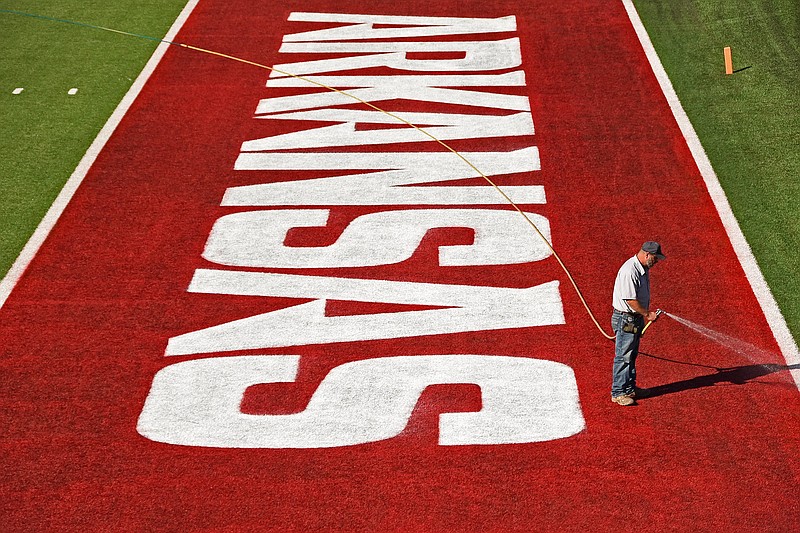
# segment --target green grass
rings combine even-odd
[[[795,338],[800,340],[800,88],[800,10],[795,0],[637,0],[635,4],[665,68],[722,184],[735,215]],[[723,54],[724,46],[732,47],[735,74],[725,76]]]
[[[92,142],[157,46],[156,42],[136,39],[82,27],[0,13],[0,199],[0,278],[5,274]],[[0,0],[0,8],[80,21],[160,37],[164,35],[185,4],[186,0],[113,1],[83,0],[40,1]],[[78,93],[72,97],[67,94],[71,88],[78,88]],[[19,96],[11,93],[18,87],[25,89]]]

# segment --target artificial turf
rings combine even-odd
[[[2,312],[0,353],[5,384],[0,424],[8,428],[3,451],[6,528],[94,530],[389,530],[584,531],[612,529],[617,524],[656,530],[799,530],[793,499],[797,485],[797,392],[774,359],[754,361],[692,333],[675,321],[661,321],[648,336],[641,377],[656,395],[628,411],[607,400],[611,346],[577,318],[584,316],[571,292],[563,299],[567,323],[549,328],[523,328],[377,341],[293,346],[254,357],[301,356],[298,380],[285,389],[256,391],[248,414],[300,412],[329,370],[350,362],[403,355],[468,354],[517,355],[558,361],[574,369],[587,429],[571,439],[506,446],[436,446],[439,415],[479,407],[475,389],[420,401],[404,436],[363,446],[332,449],[233,449],[165,445],[136,432],[136,422],[156,372],[183,360],[163,355],[169,337],[297,302],[186,291],[194,270],[209,268],[200,253],[213,222],[229,211],[218,205],[228,187],[257,183],[266,176],[232,170],[242,140],[284,131],[278,123],[251,117],[259,98],[273,93],[262,85],[267,74],[226,62],[206,64],[191,53],[163,62],[103,156]],[[707,284],[691,273],[705,271],[698,241],[729,266],[708,293],[734,295],[717,306],[730,321],[702,320],[771,349],[769,331],[739,270],[680,135],[652,78],[622,9],[608,9],[616,17],[599,21],[587,7],[554,0],[540,13],[530,7],[520,33],[537,111],[537,143],[542,155],[542,180],[553,203],[544,207],[570,265],[577,265],[594,301],[606,301],[617,263],[608,253],[623,238],[638,245],[623,229],[642,204],[672,222],[659,227],[651,218],[648,229],[679,236],[670,250],[684,261],[666,262],[655,274],[658,285],[672,275],[671,297],[677,309],[707,311],[697,294]],[[438,269],[436,243],[461,244],[457,235],[427,243],[411,262],[359,270],[362,279],[447,281],[473,285],[531,285],[556,277],[554,262]],[[211,49],[272,50],[298,24],[250,25],[252,1],[210,0],[201,4],[191,35]],[[618,194],[633,174],[643,176],[642,196]],[[490,15],[480,1],[452,0],[463,12]],[[474,148],[524,142],[514,139],[470,139]],[[363,206],[342,206],[339,220],[351,220]],[[351,390],[371,389],[366,379]],[[355,1],[340,8],[357,13]]]
[[[794,0],[733,0],[723,3],[712,0],[639,0],[635,3],[661,59],[717,173],[747,239],[796,339],[800,337],[800,214],[800,113],[800,68],[800,16]],[[3,53],[0,57],[0,162],[0,186],[2,193],[0,216],[0,276],[5,274],[82,156],[153,51],[157,43],[75,26],[0,13]],[[181,0],[118,1],[114,2],[63,0],[49,2],[0,0],[0,8],[80,21],[153,36],[163,36],[185,3]],[[724,75],[722,47],[732,46],[735,74]],[[17,86],[25,89],[20,95],[11,94]],[[66,94],[72,87],[79,88],[75,96]]]
[[[131,38],[83,27],[0,12],[0,40],[2,47],[0,58],[0,235],[0,277],[5,274],[90,145],[155,49],[157,42]],[[153,36],[163,36],[185,4],[185,0],[163,0],[106,2],[97,0],[61,0],[43,3],[31,0],[0,0],[0,10],[12,10],[100,25]],[[67,94],[72,87],[79,89],[75,95]],[[16,88],[24,89],[20,94],[13,94]]]
[[[800,10],[795,0],[635,0],[635,4],[674,87],[707,153],[747,240],[795,338],[800,339],[800,166],[800,24]],[[723,49],[726,45],[732,48],[734,75],[725,75]],[[709,271],[714,269],[714,257],[708,257]]]

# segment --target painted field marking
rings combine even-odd
[[[696,162],[736,253],[788,364],[792,365],[800,362],[800,353],[772,294],[738,225],[715,173],[661,63],[637,12],[631,0],[623,0],[623,4],[655,75]],[[147,64],[94,141],[11,268],[0,284],[0,309],[16,284],[58,220],[99,153],[163,56],[169,43],[162,41]],[[165,41],[172,40],[200,0],[190,0],[185,7],[165,37]],[[800,371],[794,370],[792,374],[800,389]],[[19,94],[25,89],[17,88],[13,94]]]
[[[75,95],[78,91],[78,89],[77,88],[73,88],[68,91],[68,95]]]
[[[17,95],[23,92],[24,90],[24,88],[15,88],[12,94]]]
[[[189,0],[143,69],[99,133],[87,151],[53,203],[0,284],[0,309],[3,307],[13,289],[33,259],[66,208],[94,162],[124,116],[140,93],[143,87],[163,57],[170,45],[167,41],[172,41],[200,0]],[[23,88],[17,88],[14,93],[22,92]]]
[[[724,191],[703,147],[683,107],[655,50],[632,0],[622,0],[625,8],[654,73],[698,167],[717,211],[736,254],[785,359],[788,366],[800,364],[800,351],[765,279],[733,213]],[[800,390],[800,369],[789,370]]]

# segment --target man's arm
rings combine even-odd
[[[658,316],[656,312],[651,312],[647,309],[643,307],[639,301],[635,299],[625,300],[625,301],[632,310],[644,316],[647,321],[652,322],[656,320]]]

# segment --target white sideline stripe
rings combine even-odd
[[[693,127],[678,98],[634,5],[632,0],[622,0],[626,10],[655,75],[694,158],[740,263],[767,320],[787,365],[795,365],[800,363],[800,352],[782,314],[733,213],[723,189]],[[800,389],[800,369],[790,371],[798,388]]]
[[[36,229],[5,276],[0,283],[0,310],[16,285],[66,208],[94,162],[125,114],[135,100],[170,45],[162,41],[145,66],[89,148]],[[163,39],[172,41],[200,0],[189,0]]]

